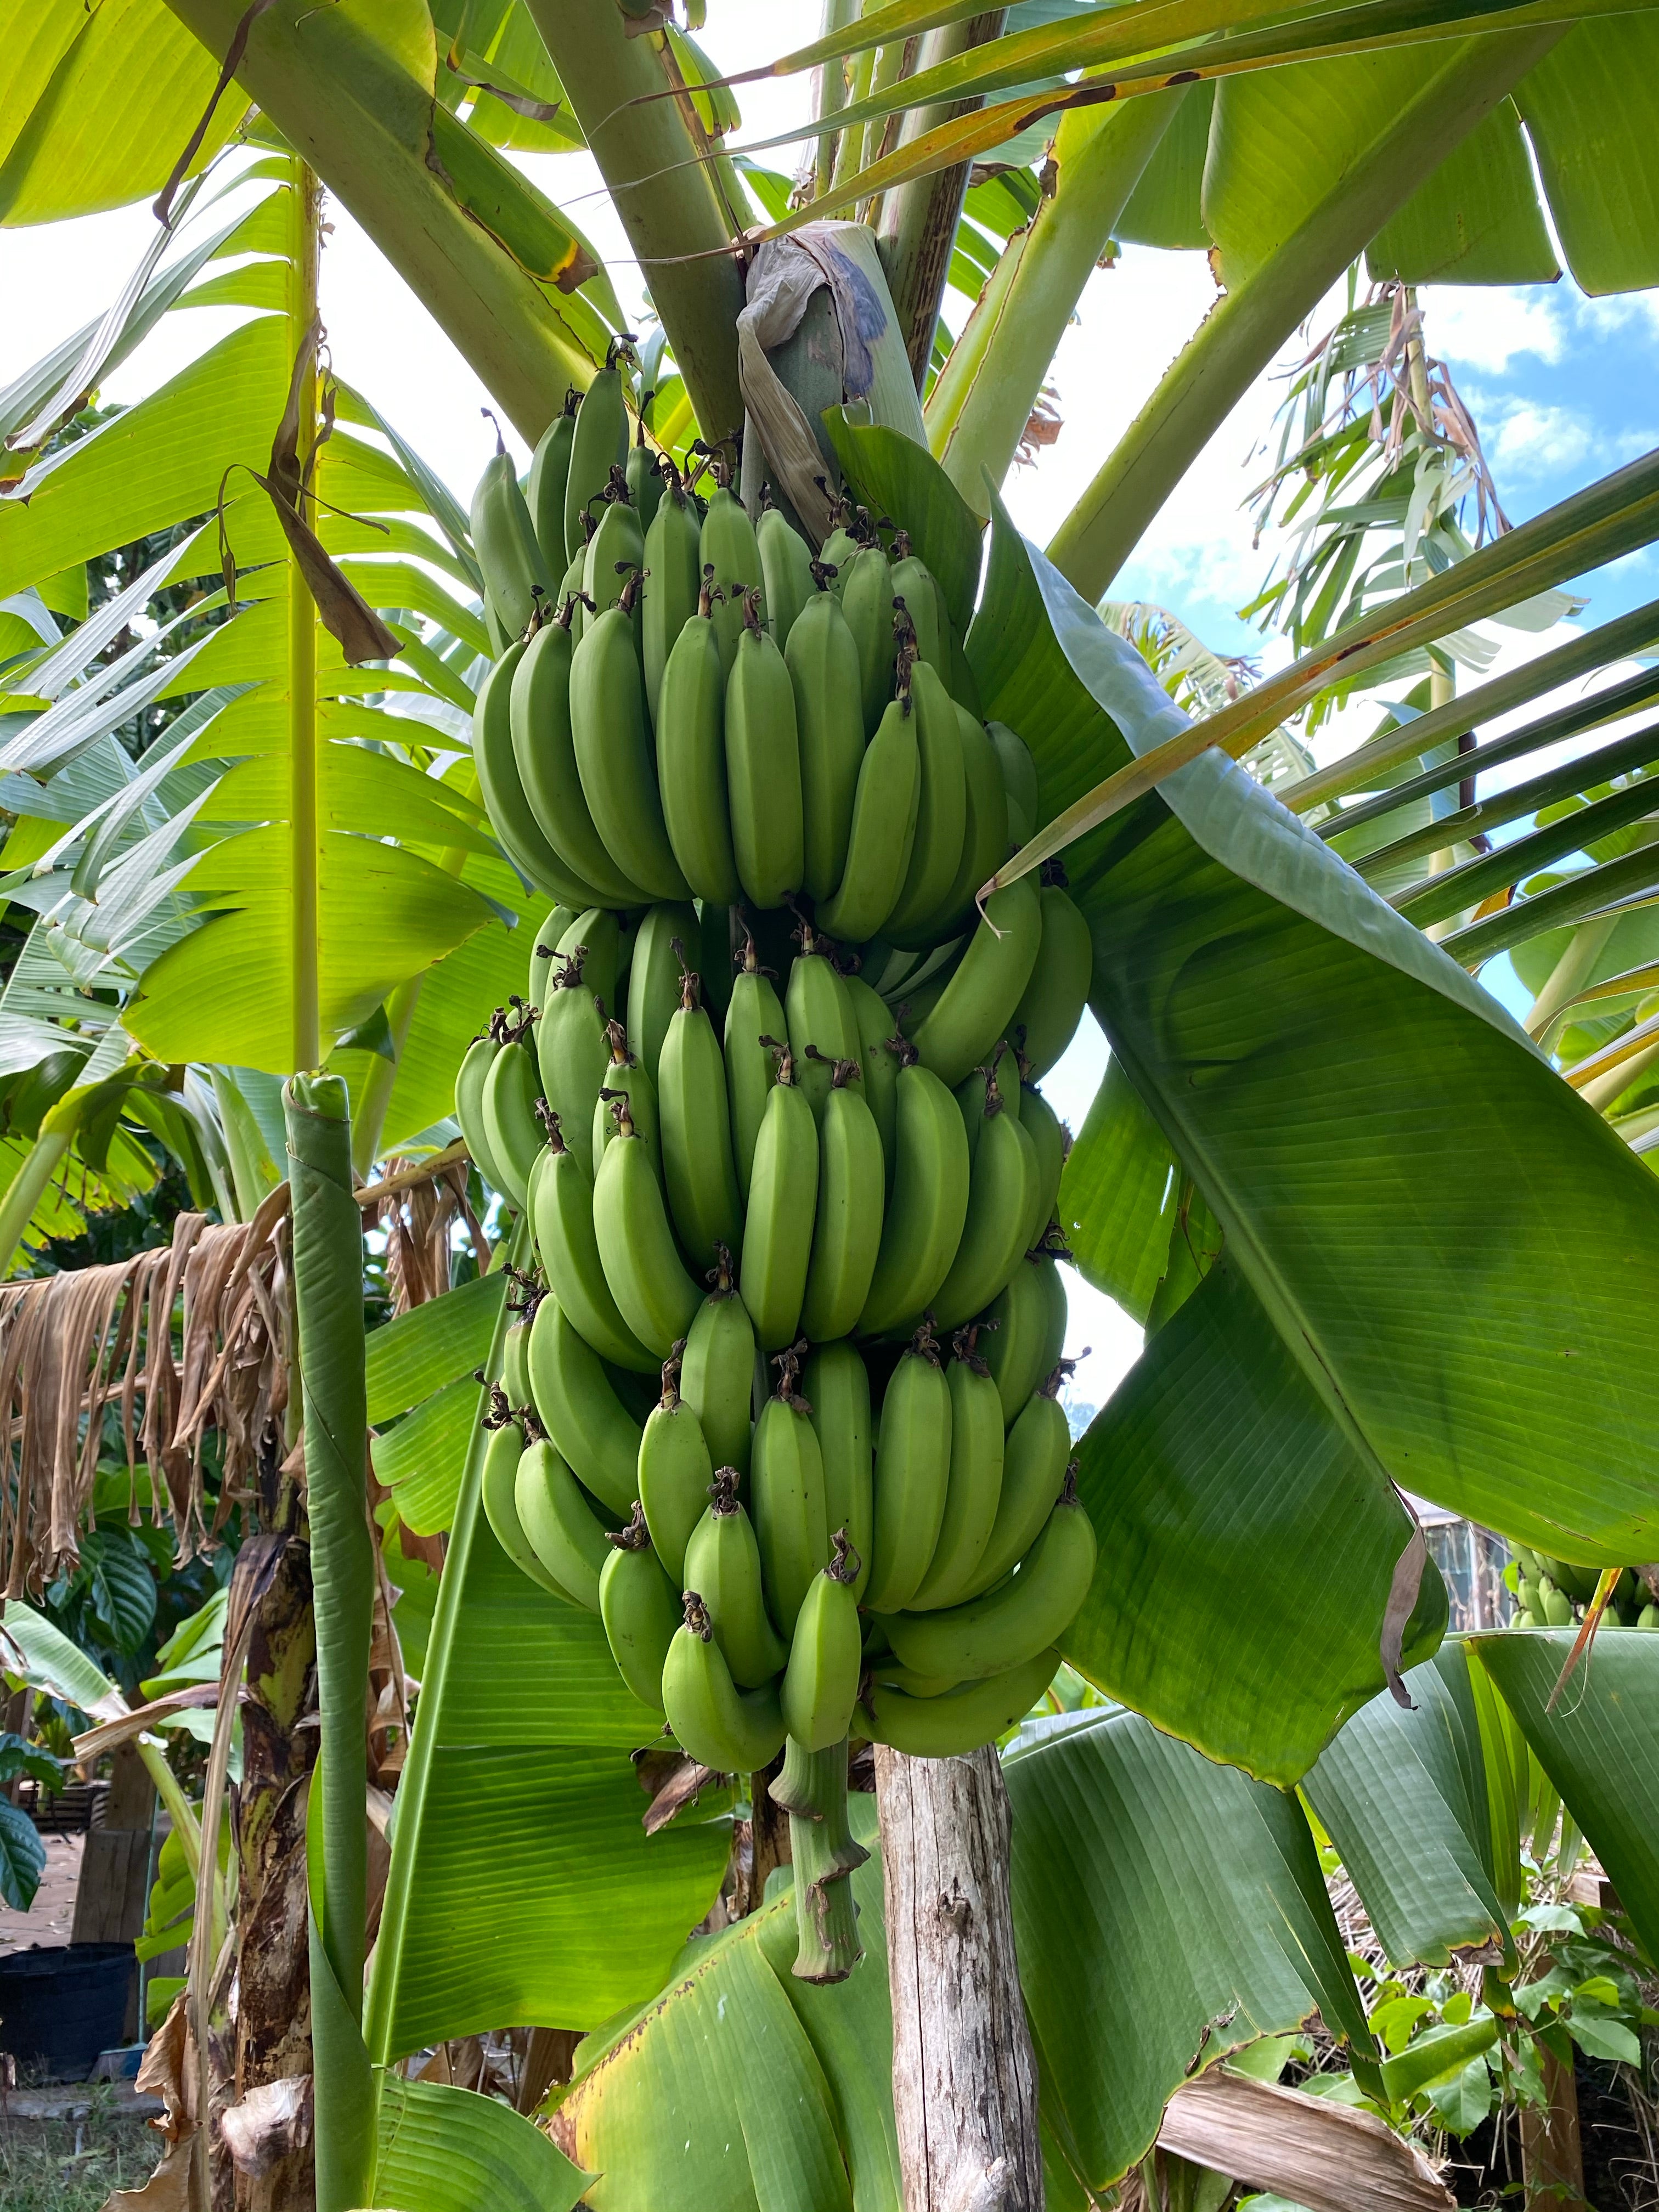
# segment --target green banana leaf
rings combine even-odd
[[[411,1409],[438,1387],[453,1382],[483,1365],[489,1353],[506,1288],[505,1276],[495,1273],[463,1284],[442,1296],[410,1309],[369,1334],[367,1354],[368,1419],[378,1427]]]
[[[477,1414],[477,1390],[468,1379],[444,1384],[386,1434],[375,1436],[371,1448],[375,1478],[392,1493],[399,1519],[418,1535],[449,1530],[454,1522],[467,1454]]]
[[[1405,1680],[1414,1706],[1404,1710],[1388,1696],[1372,1701],[1349,1722],[1304,1779],[1307,1797],[1341,1856],[1391,1964],[1449,1966],[1455,1948],[1498,1943],[1511,1954],[1507,1914],[1494,1886],[1498,1870],[1480,1719],[1464,1645],[1451,1639],[1427,1665],[1413,1668]]]
[[[1470,1638],[1471,1650],[1516,1719],[1526,1741],[1615,1887],[1619,1899],[1650,1959],[1659,1958],[1659,1638],[1650,1631],[1603,1627],[1558,1698],[1553,1694],[1575,1639],[1574,1631],[1525,1631],[1482,1635]]]
[[[405,2080],[392,2071],[380,2073],[377,2148],[374,2194],[377,2203],[411,2212],[474,2212],[485,2204],[503,2212],[566,2212],[579,2201],[591,2177],[575,2168],[544,2132],[495,2098],[441,2084]]]
[[[663,1723],[623,1686],[598,1618],[553,1598],[510,1562],[491,1533],[479,1500],[482,1429],[475,1425],[446,1564],[410,1759],[399,1790],[392,1866],[368,2002],[368,2047],[381,2064],[434,2041],[511,2022],[586,2029],[658,1990],[686,1935],[712,1905],[728,1857],[728,1797],[714,1790],[652,1838],[641,1825],[647,1805],[627,1754],[659,1737]],[[499,1334],[488,1364],[499,1364]]]
[[[1176,1164],[1164,1136],[1116,1059],[1112,1059],[1062,1172],[1057,1214],[1084,1279],[1114,1299],[1144,1328],[1169,1263],[1171,1235],[1176,1225],[1180,1185]]]

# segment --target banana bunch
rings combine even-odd
[[[1594,1596],[1600,1579],[1598,1570],[1564,1562],[1516,1544],[1511,1569],[1505,1569],[1505,1578],[1517,1598],[1517,1609],[1510,1625],[1515,1627],[1574,1626]],[[1625,1567],[1602,1615],[1603,1626],[1659,1629],[1659,1604],[1650,1581],[1639,1568]]]
[[[474,529],[499,655],[477,696],[474,757],[495,832],[521,873],[556,901],[533,937],[526,988],[469,1047],[456,1083],[456,1116],[479,1170],[522,1217],[534,1266],[520,1278],[485,1428],[482,1504],[501,1548],[542,1589],[599,1616],[621,1676],[696,1761],[737,1775],[784,1765],[769,1785],[794,1832],[803,1975],[835,1979],[860,1956],[845,1875],[861,1856],[844,1818],[848,1737],[945,1757],[994,1740],[1042,1698],[1096,1563],[1060,1397],[1066,1313],[1054,1211],[1070,1136],[1039,1087],[1075,1033],[1093,978],[1092,939],[1057,865],[975,898],[1042,818],[1033,757],[1012,731],[981,721],[942,593],[901,529],[887,543],[850,502],[819,561],[775,511],[752,520],[719,476],[707,497],[634,446],[614,362],[539,446],[524,494],[499,454],[474,502]]]

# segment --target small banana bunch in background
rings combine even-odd
[[[993,1741],[1040,1699],[1094,1571],[1095,1535],[1077,1496],[1061,1390],[1066,1307],[1054,1210],[1070,1137],[1038,1087],[1074,1034],[1091,984],[1092,943],[1057,865],[975,902],[975,893],[1042,820],[1035,762],[1015,732],[981,722],[942,593],[899,528],[888,546],[854,507],[817,558],[776,510],[751,517],[719,475],[707,501],[629,434],[620,373],[613,362],[542,440],[523,494],[504,452],[487,469],[472,514],[498,655],[477,697],[474,754],[494,829],[520,872],[556,902],[535,936],[525,991],[470,1048],[457,1082],[456,1115],[480,1172],[524,1217],[536,1265],[516,1279],[502,1374],[488,1415],[482,1501],[502,1548],[543,1589],[600,1615],[620,1674],[695,1760],[749,1775],[786,1756],[771,1792],[793,1815],[804,1976],[836,1979],[859,1956],[846,1874],[863,1856],[845,1824],[848,1735],[942,1756]]]
[[[1594,1596],[1600,1579],[1598,1570],[1564,1562],[1517,1545],[1504,1578],[1516,1597],[1518,1608],[1510,1625],[1516,1627],[1564,1627],[1576,1625]],[[1602,1616],[1602,1626],[1659,1629],[1659,1606],[1654,1589],[1638,1567],[1625,1567]]]

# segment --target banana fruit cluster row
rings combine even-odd
[[[943,595],[900,529],[890,542],[855,508],[817,558],[780,514],[750,516],[723,483],[706,498],[636,444],[612,369],[546,435],[522,491],[504,453],[487,470],[472,514],[497,657],[477,696],[474,754],[493,827],[520,872],[556,902],[537,933],[525,989],[468,1050],[455,1110],[476,1164],[526,1222],[535,1265],[517,1278],[501,1372],[487,1418],[482,1502],[502,1548],[543,1589],[600,1615],[621,1675],[695,1759],[717,1771],[756,1772],[789,1747],[781,1789],[811,1796],[811,1759],[844,1755],[848,1734],[942,1756],[994,1740],[1041,1698],[1093,1573],[1096,1538],[1076,1493],[1061,1389],[1066,1309],[1054,1214],[1069,1137],[1038,1086],[1074,1034],[1092,979],[1091,932],[1056,866],[975,897],[1041,819],[1036,764],[1014,732],[981,721]]]
[[[1518,1607],[1510,1626],[1520,1627],[1575,1626],[1595,1595],[1600,1577],[1598,1571],[1561,1561],[1517,1545],[1515,1548],[1516,1573],[1513,1584]],[[1659,1629],[1659,1604],[1649,1583],[1639,1570],[1625,1567],[1601,1617],[1605,1626]]]

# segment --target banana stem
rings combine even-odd
[[[291,553],[289,561],[288,674],[289,696],[290,826],[292,853],[291,970],[294,1068],[297,1071],[316,1068],[322,1060],[319,966],[319,835],[316,617],[314,605],[297,560]],[[289,276],[287,342],[291,362],[307,343],[317,311],[319,246],[318,179],[307,164],[296,158],[291,162],[289,221]],[[313,358],[300,384],[298,461],[303,481],[315,440],[317,384]]]
[[[0,1279],[8,1275],[27,1224],[50,1181],[70,1148],[70,1138],[67,1132],[43,1130],[35,1139],[27,1156],[0,1201]]]
[[[823,1752],[809,1753],[793,1737],[787,1738],[782,1773],[769,1784],[771,1796],[788,1814],[799,1942],[793,1972],[797,1978],[817,1984],[847,1979],[865,1955],[856,1929],[857,1911],[848,1877],[869,1856],[851,1835],[848,1811],[848,1743],[846,1738]]]

